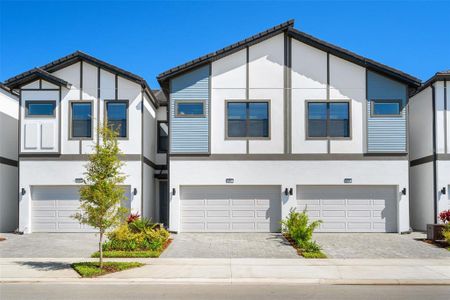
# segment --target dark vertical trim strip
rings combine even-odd
[[[212,91],[212,86],[211,82],[212,78],[212,63],[210,63],[209,66],[209,71],[208,90],[208,116],[207,114],[208,120],[208,153],[211,154],[211,117]],[[159,127],[156,129],[159,130]]]
[[[100,106],[101,98],[101,83],[100,85],[101,79],[101,70],[99,66],[97,69],[97,131],[96,129],[97,135],[97,145],[99,145],[99,138],[100,120],[100,110],[101,104]]]
[[[170,204],[172,196],[170,192],[171,188],[171,183],[170,185],[171,179],[170,162],[170,158],[169,154],[171,153],[171,135],[172,137],[171,128],[171,123],[170,112],[172,105],[171,106],[172,98],[171,100],[172,90],[172,82],[169,78],[169,95],[168,104],[166,110],[166,115],[168,127],[169,134],[168,143],[168,150],[166,154],[167,176],[167,184],[166,188],[167,194],[167,198],[166,200],[168,201],[167,206],[168,215],[167,224],[165,224],[167,228],[170,228],[170,219],[171,221],[170,214]]]
[[[365,106],[365,114],[364,112],[365,118],[365,151],[366,153],[369,152],[369,143],[368,145],[369,140],[368,135],[369,137],[368,120],[369,116],[367,115],[369,114],[368,109],[370,103],[369,103],[368,76],[368,71],[366,67],[365,72],[365,99],[366,97]]]
[[[250,74],[249,73],[249,48],[247,45],[246,50],[246,100],[249,100],[249,79]],[[246,153],[249,154],[249,141],[247,138],[246,143]]]
[[[82,101],[83,97],[83,62],[81,59],[80,64],[80,74],[79,78],[80,78],[79,96],[79,100]],[[82,141],[80,138],[79,143],[79,154],[82,154]]]
[[[39,79],[39,89],[42,89],[42,79]]]
[[[141,91],[141,215],[144,216],[144,154],[145,156],[144,149],[144,111],[145,107],[144,102],[144,88],[142,88]],[[155,111],[155,120],[156,118],[156,109]],[[152,180],[154,181],[153,177],[153,175],[151,179]],[[150,180],[148,177],[146,180]]]
[[[330,100],[330,53],[327,52],[327,76],[326,95],[326,99],[328,103]],[[329,138],[327,140],[327,153],[331,153],[331,142]],[[327,109],[327,123],[329,120],[329,109]],[[328,125],[327,126],[328,128]]]
[[[288,39],[288,54],[287,85],[287,96],[288,112],[287,117],[288,115],[288,132],[289,136],[288,145],[288,154],[292,153],[292,39],[290,36]]]
[[[83,61],[80,61],[80,80],[79,95],[79,99],[82,100],[83,98],[83,69]]]
[[[22,124],[21,126],[22,119],[21,114],[22,116],[22,89],[19,89],[19,96],[18,127],[18,140],[17,151],[18,149],[17,155],[18,165],[17,172],[18,180],[18,184],[16,192],[17,198],[17,210],[19,218],[18,225],[17,223],[17,227],[19,230],[20,220],[20,204],[22,196],[19,192],[21,189],[20,190],[21,185],[20,170],[20,158],[19,154],[21,153],[22,137]]]
[[[62,118],[62,107],[61,109],[62,103],[62,88],[60,85],[59,90],[59,97],[58,112],[59,116],[58,117],[58,128],[59,134],[58,149],[58,153],[62,153],[62,126],[61,122]]]
[[[437,172],[436,151],[436,105],[435,92],[435,88],[434,84],[431,85],[432,93],[432,120],[433,128],[432,126],[433,133],[432,131],[433,139],[433,177],[434,207],[434,223],[437,223],[437,212],[438,214],[437,202],[438,198],[437,197]]]
[[[115,74],[115,100],[118,100],[118,76],[119,75]]]
[[[448,80],[444,79],[444,137],[445,149],[445,153],[448,153],[448,132],[447,127],[448,121],[447,117],[448,111],[447,113],[448,108],[447,97],[447,81]]]
[[[287,68],[288,62],[288,53],[287,55],[288,49],[288,37],[286,31],[284,34],[284,59],[283,86],[283,90],[284,118],[284,153],[288,153],[289,136],[288,131],[288,119],[287,114],[288,116],[287,97],[288,99],[287,92],[287,80],[288,74],[287,76],[288,70],[287,72],[288,66]]]

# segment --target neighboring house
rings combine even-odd
[[[18,140],[18,114],[19,108],[17,95],[13,94],[11,90],[2,84],[0,84],[0,134],[1,138],[0,143],[0,192],[0,232],[5,232],[14,231],[18,226]]]
[[[127,176],[124,183],[125,194],[128,200],[123,202],[124,207],[158,221],[157,206],[157,191],[155,177],[165,169],[164,155],[157,154],[156,138],[157,134],[158,117],[166,118],[159,110],[159,103],[144,79],[138,76],[78,51],[43,66],[18,75],[4,82],[6,86],[20,94],[19,133],[19,189],[20,193],[19,206],[19,230],[25,232],[70,232],[91,231],[92,229],[81,225],[71,217],[79,209],[79,191],[88,157],[98,140],[97,128],[105,122],[119,131],[119,144],[125,164],[121,171]]]
[[[170,230],[180,232],[275,232],[280,230],[280,220],[287,216],[291,208],[306,209],[312,218],[324,220],[319,231],[334,232],[404,232],[410,230],[407,125],[409,93],[420,85],[420,80],[399,71],[320,40],[293,28],[293,21],[289,21],[232,45],[162,73],[157,77],[168,98],[170,139],[169,170]]]
[[[437,73],[420,87],[417,92],[410,100],[410,166],[411,188],[411,224],[413,229],[425,230],[427,224],[437,224],[439,211],[450,209],[450,198],[449,194],[450,182],[450,70]]]

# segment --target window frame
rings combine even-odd
[[[271,140],[271,100],[269,99],[245,99],[241,100],[237,99],[232,99],[234,100],[225,100],[225,110],[224,108],[225,113],[224,117],[225,121],[225,140]],[[252,137],[248,136],[242,137],[232,137],[228,136],[228,103],[267,103],[268,117],[268,136],[266,137]],[[248,114],[248,109],[247,111],[247,116],[246,120],[247,126],[249,121]]]
[[[396,118],[401,118],[402,116],[403,104],[403,100],[401,99],[371,99],[370,102],[370,117],[375,118],[387,118],[391,117]],[[398,103],[399,105],[399,114],[375,114],[374,111],[374,107],[376,103]]]
[[[308,140],[352,140],[352,100],[348,99],[335,99],[331,100],[305,100],[305,139]],[[329,136],[328,129],[330,121],[330,117],[329,106],[330,103],[348,103],[349,127],[349,137],[335,137]],[[309,103],[323,103],[327,104],[327,117],[326,121],[327,129],[327,136],[323,137],[309,137]]]
[[[118,100],[112,99],[105,99],[104,102],[104,110],[103,115],[104,119],[104,123],[108,126],[108,103],[125,103],[126,105],[126,135],[127,136],[123,137],[118,136],[117,139],[120,140],[129,140],[129,100],[125,99],[116,99]]]
[[[178,118],[205,118],[206,116],[206,101],[204,100],[175,100],[175,117]],[[194,104],[201,103],[203,107],[203,111],[202,114],[188,114],[190,115],[183,114],[179,114],[179,111],[178,106],[180,103],[183,104]]]
[[[57,107],[56,104],[56,100],[25,100],[25,118],[41,118],[52,119],[56,118],[56,111]],[[51,115],[30,115],[29,112],[29,105],[34,103],[45,104],[52,104],[54,105],[53,110],[53,114]]]
[[[159,120],[161,121],[157,121],[157,153],[161,154],[165,154],[169,152],[169,133],[168,131],[167,139],[168,143],[167,144],[167,150],[165,151],[160,150],[160,143],[161,145],[159,132],[160,128],[160,124],[163,123],[167,124],[167,126],[169,126],[169,122],[167,121],[163,121]]]
[[[94,122],[94,109],[93,100],[70,100],[69,103],[69,140],[93,140],[94,138],[93,130]],[[91,115],[92,113],[91,120],[91,137],[73,137],[73,127],[72,129],[73,122],[72,124],[73,118],[73,103],[89,103],[91,106]]]

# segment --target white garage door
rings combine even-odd
[[[186,186],[181,188],[181,231],[186,232],[277,232],[280,228],[279,222],[281,218],[281,191],[279,186]]]
[[[94,229],[85,225],[81,225],[78,221],[71,217],[76,213],[80,212],[79,207],[79,186],[35,186],[31,188],[32,210],[31,216],[32,222],[32,232],[93,232]],[[130,197],[129,188],[126,188],[126,197]]]
[[[327,232],[397,232],[397,204],[396,187],[392,186],[297,186],[297,210],[301,211],[306,208],[311,219],[319,219],[323,221],[318,231]]]

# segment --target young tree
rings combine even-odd
[[[124,189],[119,185],[124,182],[125,178],[120,171],[123,164],[119,158],[121,152],[118,145],[116,132],[105,126],[99,129],[100,142],[94,147],[95,151],[89,158],[89,161],[86,167],[84,182],[85,185],[80,188],[80,203],[81,213],[78,213],[73,217],[81,223],[98,229],[99,235],[99,247],[100,259],[99,257],[100,268],[103,268],[103,256],[102,245],[105,232],[109,229],[119,224],[124,219],[127,209],[121,206],[121,202],[124,198]]]

